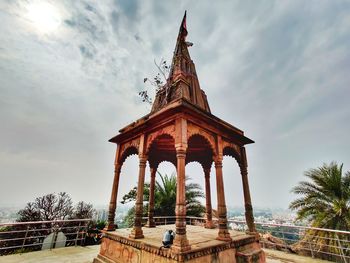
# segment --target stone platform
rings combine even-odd
[[[94,259],[94,263],[127,263],[131,262],[140,263],[149,262],[170,263],[174,262],[209,263],[213,262],[222,263],[265,262],[265,255],[261,248],[257,237],[240,232],[230,230],[230,234],[233,240],[229,242],[216,240],[218,229],[207,229],[200,226],[186,226],[188,240],[191,246],[191,250],[185,252],[179,253],[174,252],[171,248],[169,249],[162,247],[162,238],[165,231],[169,229],[175,230],[175,225],[166,225],[153,228],[143,228],[144,235],[144,239],[132,239],[128,237],[132,229],[120,229],[110,232],[106,232],[102,242],[99,255]]]

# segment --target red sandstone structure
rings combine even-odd
[[[239,262],[239,257],[245,262],[264,262],[264,254],[261,250],[255,228],[248,180],[247,161],[245,145],[254,142],[245,136],[243,131],[218,118],[211,113],[206,95],[200,87],[195,67],[188,51],[188,44],[185,40],[187,33],[185,13],[178,36],[171,66],[170,74],[164,87],[157,94],[150,113],[122,129],[109,141],[117,144],[114,179],[109,207],[108,223],[102,243],[100,253],[94,262],[175,262],[179,261],[198,262]],[[144,227],[152,228],[156,226],[154,219],[154,200],[155,178],[158,165],[164,161],[172,162],[177,170],[176,223],[176,234],[173,246],[165,253],[148,241],[142,225],[143,195],[146,163],[148,160],[150,168],[150,187],[148,221]],[[206,222],[205,227],[213,233],[213,239],[218,243],[212,243],[199,249],[191,247],[190,237],[186,230],[185,168],[189,162],[197,162],[201,164],[205,181],[206,209]],[[246,235],[238,240],[231,237],[227,224],[227,213],[223,180],[222,163],[224,155],[233,157],[239,165],[242,179],[246,222],[249,230]],[[117,230],[114,223],[120,174],[122,165],[128,156],[136,153],[139,158],[139,166],[138,187],[134,225],[133,229],[126,236],[125,231]],[[218,230],[212,230],[213,226],[210,180],[210,171],[214,163],[217,188],[217,196]],[[135,256],[115,256],[124,255],[124,251],[128,251]],[[158,242],[161,247],[161,235]],[[212,253],[216,255],[214,261]]]

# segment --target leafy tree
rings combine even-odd
[[[49,221],[56,220],[75,219],[79,219],[92,218],[95,211],[93,208],[92,204],[81,201],[74,207],[71,197],[65,192],[61,192],[57,194],[53,193],[42,196],[36,198],[34,202],[30,202],[26,204],[25,208],[20,210],[18,213],[19,217],[17,221],[21,222],[32,221]]]
[[[92,204],[83,202],[84,201],[81,201],[77,203],[77,204],[72,215],[72,219],[81,219],[92,218],[95,211]]]
[[[32,202],[27,203],[25,207],[18,212],[19,217],[17,221],[21,222],[36,221],[47,221],[73,219],[79,219],[92,218],[94,210],[92,205],[81,201],[74,208],[71,197],[66,192],[62,192],[57,194],[54,193],[48,194],[38,197]],[[3,247],[13,247],[8,249],[4,249],[0,251],[0,255],[4,254],[15,253],[17,252],[17,247],[25,246],[18,250],[20,252],[36,250],[42,249],[40,243],[42,243],[45,237],[51,233],[52,227],[57,226],[60,228],[62,227],[61,231],[66,235],[68,240],[72,240],[76,237],[77,223],[73,222],[60,222],[59,224],[46,222],[45,223],[39,222],[38,224],[26,225],[16,225],[8,227],[5,229],[0,229],[0,232],[16,231],[11,233],[1,233],[0,238],[9,240],[1,244]],[[89,222],[88,231],[96,227],[101,227],[105,224],[102,222]],[[30,229],[28,238],[24,240],[22,239],[26,234],[26,229]],[[74,240],[66,243],[67,246],[75,244]]]
[[[30,202],[25,206],[26,207],[18,212],[19,218],[17,221],[23,222],[30,221],[41,221],[41,215],[40,213],[35,206],[35,204],[31,202]]]
[[[164,176],[158,172],[160,180],[157,180],[155,186],[155,216],[175,216],[176,194],[176,175],[172,174],[171,176],[165,175]],[[201,216],[205,212],[205,208],[198,199],[205,197],[200,185],[195,183],[187,183],[186,186],[186,201],[187,215],[194,216]],[[123,201],[120,202],[123,204],[136,200],[137,192],[137,187],[133,187],[127,194],[123,196]],[[150,184],[146,183],[144,189],[144,200],[145,202],[143,214],[147,217],[149,194],[149,185]],[[132,207],[128,212],[127,216],[124,218],[124,222],[128,227],[132,226],[135,211]],[[187,182],[191,179],[186,176],[186,180]]]
[[[303,181],[293,188],[292,192],[302,196],[290,203],[290,208],[297,211],[297,219],[302,220],[309,220],[313,227],[341,230],[350,230],[350,172],[348,171],[343,175],[342,171],[343,165],[338,165],[335,161],[328,165],[324,163],[322,167],[311,169],[305,172],[305,176],[312,181]],[[337,247],[340,241],[346,239],[347,237],[324,231],[308,231],[302,241],[311,241],[316,244],[315,250],[339,253],[339,254],[347,252],[348,255],[350,250],[339,251]]]
[[[37,197],[34,202],[28,202],[24,209],[23,209],[18,212],[19,217],[18,221],[22,222],[29,221],[43,221],[58,220],[62,220],[66,219],[72,215],[73,211],[73,207],[71,197],[65,192],[61,192],[57,194],[52,193],[45,195],[41,197]]]

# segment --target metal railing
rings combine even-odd
[[[36,221],[28,222],[2,223],[0,225],[0,256],[15,253],[39,250],[44,249],[51,249],[57,247],[83,245],[84,240],[86,235],[88,226],[92,219],[75,219],[73,220]]]
[[[264,248],[276,249],[299,254],[315,258],[319,258],[339,262],[350,263],[350,231],[345,231],[319,228],[304,226],[300,226],[285,224],[277,224],[271,223],[255,222],[256,229],[260,236],[260,242]],[[246,222],[237,220],[229,219],[228,224],[229,228],[238,231],[246,231],[248,230]],[[175,223],[175,216],[169,217],[154,217],[156,225],[173,224]],[[186,223],[189,225],[195,225],[204,226],[205,218],[201,217],[186,217]],[[216,218],[212,218],[215,226],[219,222]],[[144,222],[146,222],[148,217],[143,217]]]
[[[320,258],[334,261],[347,263],[350,262],[350,231],[345,231],[337,230],[294,225],[269,223],[255,222],[256,229],[261,235],[260,241],[263,247],[291,252],[313,257],[314,258]],[[235,230],[246,230],[246,221],[228,220],[231,228]]]

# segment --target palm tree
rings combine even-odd
[[[313,227],[341,230],[350,230],[350,173],[349,171],[342,175],[343,164],[339,165],[335,162],[332,162],[328,165],[324,163],[322,167],[308,170],[303,174],[312,181],[303,181],[293,188],[292,192],[301,196],[290,204],[290,209],[297,211],[297,219],[302,220],[308,220]],[[333,233],[322,231],[308,231],[305,236],[302,242],[311,242],[315,244],[315,249],[323,251],[341,253],[346,253],[334,247],[338,247],[340,240],[348,238]]]
[[[174,173],[170,176],[165,174],[164,176],[158,172],[160,180],[156,180],[155,189],[155,216],[175,216],[176,194],[176,174]],[[202,216],[205,211],[205,208],[198,199],[205,197],[200,185],[195,183],[186,183],[185,190],[186,188],[186,203],[187,215],[192,216]],[[137,191],[137,187],[133,187],[127,194],[123,196],[123,201],[120,202],[123,204],[136,200]],[[149,195],[149,183],[146,183],[144,187],[144,216],[147,216]],[[129,227],[133,225],[133,219],[135,211],[132,207],[128,212],[124,220],[125,224]],[[185,177],[187,182],[192,179]]]
[[[176,176],[177,175],[173,174],[169,177],[166,173],[163,177],[158,171],[158,174],[161,180],[156,182],[155,191],[155,215],[160,216],[175,216],[176,194]],[[186,191],[186,210],[187,215],[194,216],[201,216],[205,211],[205,209],[198,199],[205,197],[200,185],[195,183],[187,183],[185,187]],[[192,180],[188,177],[186,177],[186,181]]]

